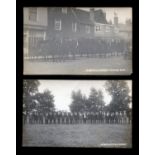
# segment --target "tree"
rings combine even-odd
[[[38,92],[38,88],[39,84],[40,84],[38,80],[24,80],[23,83],[23,112],[29,113],[28,112],[32,111],[32,109],[34,109],[36,104],[34,98],[35,94]]]
[[[38,111],[44,114],[48,112],[53,111],[55,110],[54,99],[54,95],[52,95],[50,91],[48,89],[46,90],[42,93],[38,93],[35,95],[35,99],[38,101],[37,110]]]
[[[85,106],[86,98],[83,94],[82,96],[81,90],[76,91],[78,92],[72,91],[71,98],[72,96],[72,102],[70,106],[71,113],[72,112],[81,112],[85,111]]]
[[[91,88],[91,90],[88,100],[86,107],[87,107],[88,111],[97,112],[103,109],[103,108],[105,104],[103,98],[103,94],[101,90],[98,90],[98,92],[95,88]]]
[[[107,81],[105,85],[106,87],[106,89],[112,97],[112,99],[108,107],[108,110],[113,112],[117,111],[121,111],[128,110],[129,108],[129,104],[131,100],[131,96],[129,96],[129,88],[126,81],[120,80],[110,80],[112,81]]]

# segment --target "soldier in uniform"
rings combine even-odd
[[[119,115],[119,123],[122,124],[122,112],[120,110]]]
[[[74,125],[77,121],[77,118],[76,120],[77,113],[75,112],[73,112],[73,123]]]
[[[56,124],[56,112],[53,112],[53,123]]]
[[[115,113],[113,111],[111,114],[111,123],[114,124],[115,117]]]
[[[119,124],[119,114],[116,110],[115,115],[115,123],[118,124]]]
[[[127,113],[128,120],[128,124],[131,124],[132,118],[132,113],[133,112],[129,111]]]
[[[106,121],[106,123],[109,124],[109,112],[106,112],[106,117],[105,115]]]
[[[95,122],[95,113],[93,112],[91,112],[91,124],[94,124]]]
[[[94,120],[94,124],[98,123],[97,122],[97,113],[95,111],[93,116]]]
[[[82,114],[83,113],[79,112],[79,123],[82,123]]]
[[[48,115],[49,115],[47,111],[45,114],[45,124],[48,124]]]
[[[48,123],[51,124],[52,124],[53,119],[53,115],[52,111],[50,111],[48,117]]]
[[[61,111],[61,124],[64,124],[64,113],[65,112]]]
[[[30,115],[30,124],[34,124],[34,112],[31,112]]]
[[[68,112],[68,124],[71,124],[71,114],[72,113]]]
[[[99,123],[102,124],[102,111],[100,111],[99,114]]]
[[[74,123],[74,119],[73,114],[74,113],[70,112],[70,124],[73,124]]]
[[[99,112],[96,112],[96,123],[99,124],[99,118],[100,120],[99,116]]]
[[[90,120],[89,118],[90,112],[85,112],[86,118],[86,124],[89,124]]]
[[[60,124],[61,118],[61,112],[59,110],[57,113],[57,123]]]
[[[33,111],[31,116],[32,118],[32,124],[35,124],[35,118],[36,120],[35,112]]]
[[[27,121],[27,116],[26,112],[23,112],[23,124],[26,124],[27,123],[26,119]]]
[[[109,112],[109,124],[111,124],[112,120],[112,112]]]
[[[67,115],[66,112],[63,112],[63,124],[66,124]]]
[[[127,118],[126,111],[123,111],[123,124],[126,124],[127,122]]]
[[[70,123],[70,119],[69,112],[65,113],[67,114],[66,117],[66,123],[69,124]]]
[[[129,118],[130,121],[130,125],[132,121],[132,112],[130,110],[129,115],[130,120]]]
[[[105,110],[102,114],[102,118],[104,125],[106,122],[106,115]]]
[[[84,111],[82,115],[83,123],[84,124],[86,124],[87,116],[86,118],[86,113]]]
[[[61,111],[60,114],[60,123],[63,124],[63,111]]]
[[[36,110],[35,115],[35,119],[34,117],[35,120],[35,124],[38,124],[38,112]]]
[[[38,114],[38,122],[39,124],[43,124],[43,115],[40,111]]]

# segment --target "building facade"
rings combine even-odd
[[[108,22],[106,18],[106,13],[102,10],[101,9],[93,11],[95,12],[96,19],[95,17],[94,23],[95,29],[94,34],[95,32],[95,37],[97,37],[108,40],[111,39],[109,40],[113,39],[117,39],[118,37],[118,26],[117,28],[118,22],[118,18],[115,12],[114,15],[114,24],[111,23],[113,22]]]
[[[25,7],[23,11],[24,11],[24,32],[23,36],[24,42],[24,55],[28,55],[31,50],[35,50],[35,48],[37,48],[39,41],[47,39],[46,38],[46,34],[48,22],[47,17],[47,8],[43,7]]]
[[[94,35],[94,25],[93,21],[91,21],[90,13],[87,11],[82,10],[70,7],[66,8],[56,7],[54,8],[48,8],[48,37],[49,39],[55,37],[55,38],[72,40],[76,40],[80,38],[92,38]]]
[[[97,38],[104,40],[108,40],[110,42],[115,39],[123,39],[130,40],[132,36],[131,35],[131,24],[129,23],[121,25],[119,21],[118,17],[116,13],[114,13],[114,23],[107,21],[106,16],[106,12],[101,9],[93,9],[95,8],[86,9],[71,7],[24,7],[24,32],[23,36],[24,40],[24,56],[29,56],[29,55],[33,56],[40,55],[39,51],[50,54],[53,52],[57,53],[62,54],[70,50],[70,53],[74,53],[75,48],[79,47],[79,50],[86,50],[91,49],[96,46],[94,53],[98,48],[98,43],[95,43],[97,41],[93,41]],[[81,45],[81,49],[79,45]],[[94,42],[94,46],[93,45]]]

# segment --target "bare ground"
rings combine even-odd
[[[50,62],[52,61],[46,62],[40,62],[34,61],[34,62],[26,60],[24,62],[24,74],[66,74],[71,75],[69,74],[75,75],[77,74],[82,75],[130,75],[132,72],[132,61],[128,59],[124,59],[124,57],[120,56],[119,57],[103,58],[82,58],[78,60],[68,60],[64,62]]]

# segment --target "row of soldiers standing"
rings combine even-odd
[[[23,113],[23,123],[26,124],[130,124],[132,119],[131,116],[131,112],[125,112],[127,111],[121,112],[83,112],[84,113],[76,112],[60,112],[62,111],[55,112],[57,111],[52,112],[44,113],[46,114],[40,113],[35,111],[27,114]]]
[[[130,45],[129,42],[122,40],[113,40],[115,39],[107,40],[82,38],[78,40],[74,40],[60,39],[51,38],[50,40],[42,41],[38,43],[38,50],[36,50],[38,52],[34,52],[35,50],[32,50],[32,52],[30,52],[30,56],[41,56],[41,57],[55,61],[57,60],[76,59],[82,57],[107,57],[115,55],[116,56],[120,55],[124,55],[128,53],[130,49],[129,48]]]

